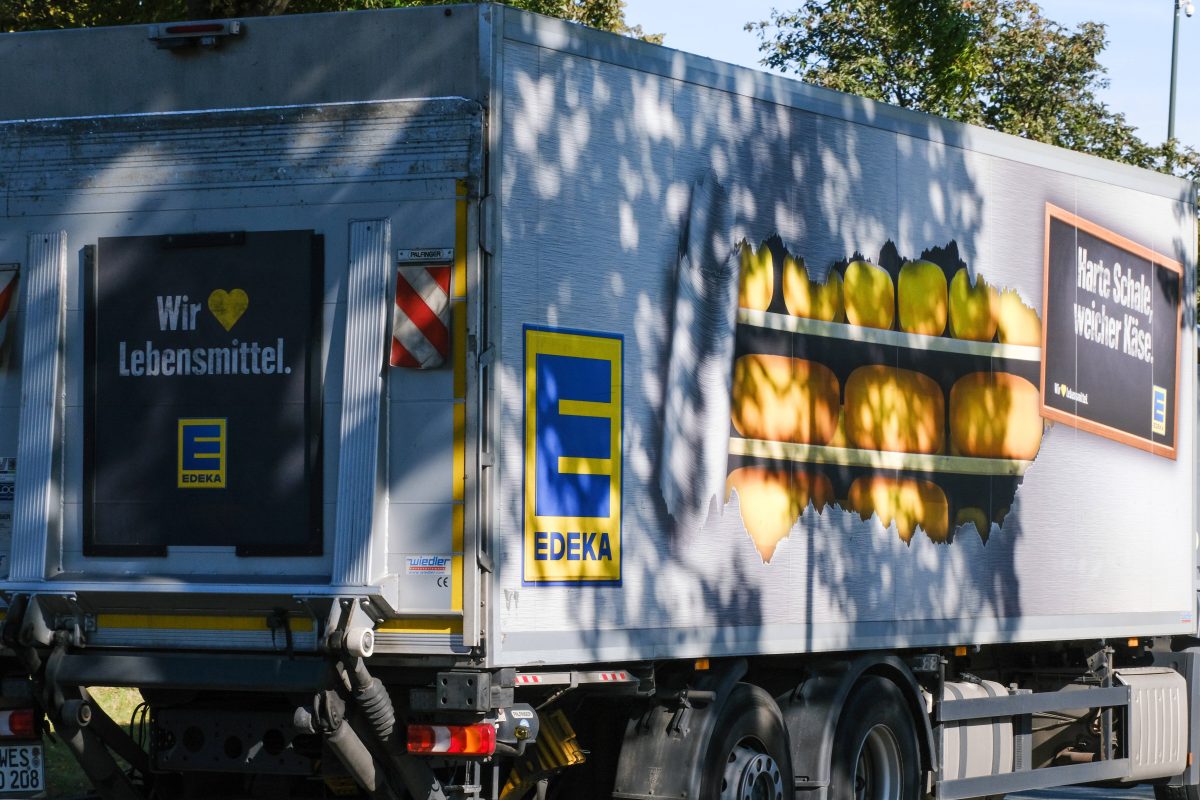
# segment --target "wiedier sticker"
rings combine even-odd
[[[621,580],[622,395],[623,338],[619,335],[525,327],[525,439],[523,579],[526,584],[614,584]]]
[[[227,485],[226,464],[227,455],[226,418],[180,418],[178,422],[178,488],[224,489]]]

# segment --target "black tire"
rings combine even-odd
[[[1156,800],[1200,800],[1200,786],[1192,785],[1156,785],[1153,787]]]
[[[719,712],[702,766],[701,800],[793,800],[794,785],[786,730],[778,706],[770,695],[759,687],[743,683],[736,686]]]
[[[833,743],[829,800],[918,800],[921,796],[921,769],[917,737],[913,719],[902,693],[890,680],[876,676],[866,676],[854,689],[840,715]]]

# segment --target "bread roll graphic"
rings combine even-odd
[[[755,251],[749,243],[743,242],[740,249],[739,306],[745,308],[765,311],[770,306],[774,288],[774,266],[772,253],[765,245]]]
[[[890,274],[883,268],[865,261],[855,261],[846,266],[843,283],[843,290],[846,318],[850,324],[873,328],[892,329],[895,313],[895,288]]]
[[[1040,346],[1042,331],[1041,322],[1036,311],[1025,304],[1015,290],[1007,289],[1000,293],[997,303],[997,318],[998,338],[1000,343],[1020,345]]]
[[[950,534],[948,501],[943,491],[936,484],[923,480],[872,475],[858,478],[850,486],[847,502],[866,521],[875,513],[885,529],[894,521],[899,537],[909,543],[918,524],[933,542],[946,542]]]
[[[999,299],[997,291],[986,282],[982,275],[976,276],[974,287],[970,284],[970,276],[966,268],[960,268],[951,280],[949,290],[949,323],[951,335],[960,339],[991,342],[996,336]]]
[[[835,270],[831,269],[824,283],[819,283],[811,280],[803,260],[787,256],[784,260],[782,285],[785,304],[790,314],[794,316],[833,322],[845,322],[842,276]]]
[[[847,379],[845,389],[845,432],[850,446],[863,449],[929,454],[943,452],[945,402],[940,386],[930,378],[917,372],[881,365],[868,365],[854,370]]]
[[[839,381],[831,369],[815,362],[775,355],[744,355],[735,363],[731,413],[734,427],[745,438],[823,445],[827,444],[834,434],[839,412]]]
[[[1029,460],[1035,457],[1039,449],[1043,431],[1038,392],[1034,385],[1020,376],[1004,373],[975,372],[964,376],[955,383],[950,392],[950,433],[954,453],[964,456]]]
[[[900,269],[897,285],[898,324],[901,330],[908,333],[936,336],[942,335],[946,329],[947,317],[947,282],[945,273],[941,267],[931,262],[922,260],[905,263]]]
[[[834,500],[832,486],[827,476],[817,473],[750,466],[736,469],[728,476],[726,487],[726,502],[730,500],[732,490],[737,489],[741,516],[746,529],[764,562],[770,561],[779,542],[786,536],[810,502],[819,512]]]

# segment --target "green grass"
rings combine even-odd
[[[90,791],[91,786],[74,757],[62,743],[56,739],[52,742],[48,736],[46,740],[46,775],[49,799],[78,797]],[[135,689],[98,687],[88,689],[94,700],[110,717],[128,731],[132,712],[142,701],[140,693]]]

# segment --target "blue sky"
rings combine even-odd
[[[1107,23],[1109,43],[1100,60],[1107,67],[1110,86],[1101,97],[1114,110],[1125,114],[1142,138],[1155,144],[1165,139],[1167,126],[1172,26],[1175,0],[1041,0],[1044,15],[1071,27],[1086,19]],[[666,33],[666,46],[748,66],[758,67],[758,38],[742,29],[746,21],[768,19],[772,8],[791,9],[800,3],[783,0],[627,0],[626,17],[631,24],[641,24],[646,31]],[[1176,137],[1185,143],[1200,148],[1200,7],[1191,19],[1181,15],[1179,73],[1176,109]]]

